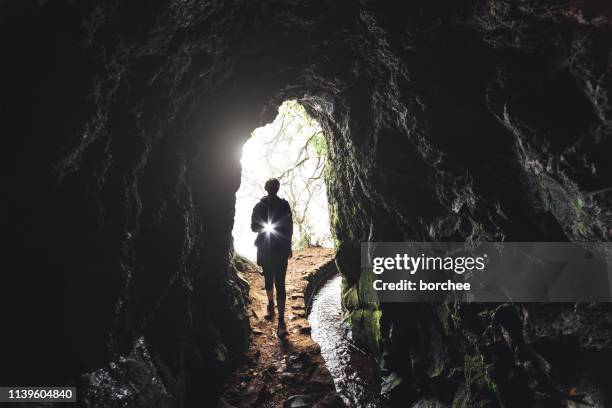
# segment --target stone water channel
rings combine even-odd
[[[312,339],[319,344],[327,367],[333,378],[336,389],[347,406],[354,407],[374,408],[383,407],[380,395],[380,380],[377,373],[375,362],[356,347],[353,342],[350,329],[347,323],[343,321],[343,316],[341,302],[341,276],[335,275],[323,283],[313,297],[310,313],[308,318],[312,329]]]

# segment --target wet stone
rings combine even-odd
[[[300,370],[306,366],[311,364],[310,358],[307,354],[302,352],[298,354],[292,354],[286,357],[286,362],[287,368],[291,370]]]
[[[298,376],[296,373],[285,372],[281,374],[280,375],[280,379],[282,383],[289,383],[294,382],[297,380]]]
[[[283,405],[283,408],[301,408],[310,407],[312,404],[310,397],[306,395],[295,395],[287,399]]]
[[[262,393],[265,394],[267,390],[265,390],[263,383],[258,385],[250,385],[244,392],[242,400],[248,406],[253,404],[257,401],[262,397]]]
[[[304,363],[302,361],[295,359],[294,360],[289,362],[289,368],[294,369],[301,369],[304,365]]]
[[[328,370],[326,369],[322,366],[317,366],[312,375],[310,379],[310,381],[314,383],[325,384],[333,384],[333,380]]]
[[[346,407],[340,396],[334,393],[333,393],[327,396],[322,400],[313,405],[313,408],[342,408]]]

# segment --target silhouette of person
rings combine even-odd
[[[280,186],[279,179],[271,178],[264,184],[267,195],[258,202],[253,209],[251,221],[251,231],[258,233],[254,244],[257,248],[257,264],[262,266],[265,280],[265,285],[268,301],[266,319],[271,321],[274,316],[274,297],[273,288],[276,287],[276,296],[278,311],[278,335],[283,336],[287,334],[284,318],[285,302],[286,298],[285,279],[288,259],[292,257],[291,243],[293,230],[293,223],[291,209],[287,201],[277,196]]]

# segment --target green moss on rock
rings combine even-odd
[[[344,289],[343,296],[343,303],[347,309],[348,313],[347,319],[352,328],[355,340],[365,345],[376,354],[380,354],[382,345],[381,326],[381,319],[382,313],[377,295],[372,286],[372,274],[362,273],[356,285]]]
[[[453,403],[453,408],[483,407],[496,406],[497,385],[492,379],[489,372],[490,367],[486,362],[482,354],[466,355],[464,359],[464,370],[465,382],[458,390]]]

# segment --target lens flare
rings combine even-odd
[[[266,233],[266,234],[270,234],[275,232],[275,228],[273,223],[268,222],[264,224],[263,228]]]

